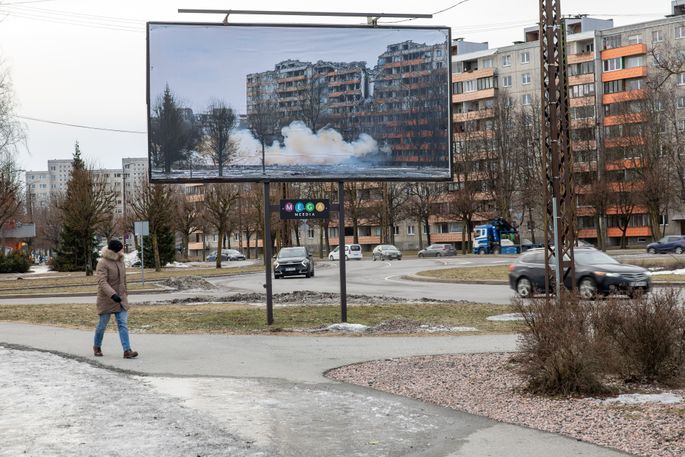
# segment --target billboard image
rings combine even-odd
[[[148,23],[148,141],[151,182],[321,181],[368,180],[437,181],[451,179],[450,64],[450,31],[441,27],[386,27],[247,24],[206,24]]]

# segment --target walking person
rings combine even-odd
[[[114,314],[118,329],[120,339],[123,349],[123,357],[129,359],[137,357],[138,353],[131,349],[128,331],[128,311],[129,307],[127,293],[125,265],[123,261],[124,255],[122,251],[123,245],[119,240],[111,240],[103,251],[102,256],[96,267],[96,273],[98,288],[96,304],[99,318],[95,333],[93,350],[95,356],[103,356],[101,346],[106,328],[112,314]]]

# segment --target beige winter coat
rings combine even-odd
[[[98,315],[117,312],[129,309],[127,294],[126,275],[125,266],[123,260],[123,252],[114,252],[109,249],[105,248],[99,261],[96,268],[96,274],[98,285],[97,300],[96,302]],[[115,293],[120,296],[122,300],[121,304],[114,301],[111,297]]]

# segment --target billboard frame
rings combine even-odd
[[[215,184],[281,182],[452,182],[454,177],[454,146],[452,101],[453,97],[452,84],[451,28],[447,26],[404,26],[367,24],[279,23],[252,23],[198,22],[168,21],[147,21],[146,26],[146,99],[148,178],[149,182],[155,184],[187,184],[194,183]],[[363,29],[414,30],[435,30],[447,32],[447,67],[448,75],[446,83],[448,88],[447,125],[448,132],[447,139],[447,175],[443,177],[428,177],[424,178],[400,176],[396,177],[362,177],[358,178],[348,175],[336,177],[308,177],[298,176],[281,178],[271,175],[266,175],[261,178],[257,178],[253,176],[244,178],[209,177],[194,177],[174,179],[170,178],[153,178],[152,173],[151,140],[151,120],[150,61],[150,32],[151,26],[187,26],[210,27],[247,27],[301,28]]]

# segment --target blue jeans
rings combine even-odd
[[[118,329],[120,339],[124,352],[131,349],[129,340],[127,319],[128,321],[128,312],[124,310],[114,313]],[[101,347],[105,331],[111,316],[110,314],[102,314],[97,325],[95,333],[94,344],[95,347]]]

